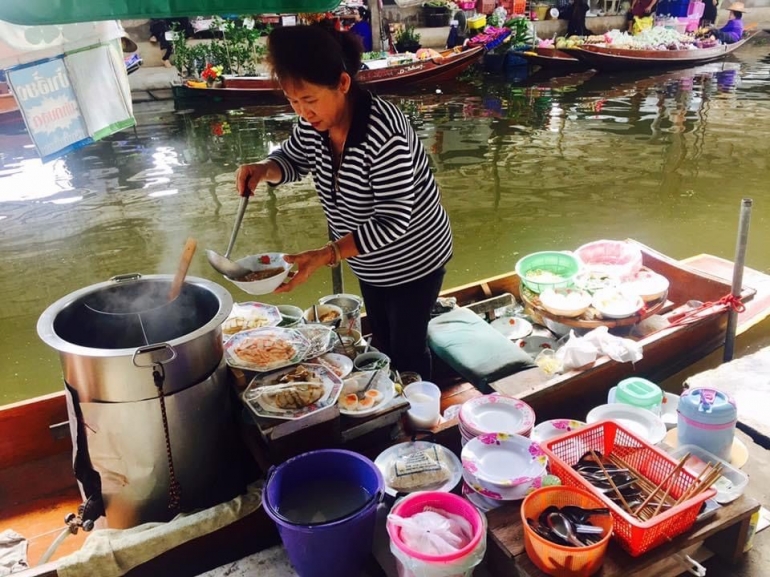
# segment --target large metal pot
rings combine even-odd
[[[162,365],[164,393],[169,394],[205,380],[218,367],[223,355],[221,325],[231,311],[233,303],[230,293],[218,284],[201,278],[187,277],[179,297],[170,303],[167,298],[173,275],[133,275],[119,277],[81,289],[62,298],[46,309],[38,321],[38,334],[45,343],[59,351],[65,380],[78,394],[80,402],[132,402],[157,397],[158,391],[153,374]]]
[[[318,303],[338,306],[343,312],[343,318],[340,327],[361,332],[362,328],[361,323],[361,309],[363,302],[360,296],[350,294],[337,294],[326,296],[320,299]]]

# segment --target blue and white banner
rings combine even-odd
[[[31,137],[44,161],[52,159],[93,142],[80,109],[75,91],[71,84],[63,55],[49,60],[22,66],[8,71],[8,79],[18,103]]]
[[[44,163],[135,124],[129,86],[121,49],[117,40],[108,44],[100,44],[36,62],[23,64],[8,70],[8,80],[30,135]]]

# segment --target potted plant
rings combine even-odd
[[[420,39],[420,35],[415,32],[415,28],[411,25],[407,25],[402,29],[397,32],[395,38],[397,51],[402,53],[405,52],[415,52],[421,48]]]
[[[447,26],[449,22],[450,12],[448,0],[430,0],[422,4],[422,10],[427,28],[428,27],[440,27]]]

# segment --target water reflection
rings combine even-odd
[[[559,77],[539,74],[525,80],[476,77],[439,94],[432,90],[388,97],[408,114],[428,152],[456,233],[456,253],[447,273],[448,286],[511,270],[519,255],[537,250],[571,248],[591,239],[634,237],[678,258],[705,251],[731,258],[739,198],[756,196],[748,263],[762,269],[770,267],[770,247],[760,238],[770,212],[761,195],[770,176],[770,157],[762,152],[770,145],[770,60],[760,46],[743,50],[741,60],[651,76],[606,76],[589,72]],[[0,403],[60,389],[61,384],[56,356],[39,342],[34,330],[38,315],[49,303],[74,290],[125,272],[172,273],[186,236],[195,235],[201,248],[225,249],[238,203],[232,175],[239,164],[260,159],[289,134],[294,120],[287,106],[242,107],[232,110],[191,108],[175,110],[171,102],[136,105],[138,126],[47,165],[41,165],[24,134],[0,134],[0,257],[4,272],[0,285]],[[236,255],[268,250],[298,251],[323,244],[327,233],[323,216],[310,181],[259,191],[251,202],[236,249]],[[270,302],[296,302],[302,306],[331,291],[329,276],[321,274],[291,295],[265,298]],[[224,283],[198,255],[190,273]],[[347,289],[357,291],[354,279],[346,272]],[[228,285],[238,301],[251,298]]]

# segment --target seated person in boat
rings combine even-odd
[[[742,17],[746,11],[743,2],[736,2],[729,6],[729,18],[727,24],[720,29],[712,28],[712,33],[717,39],[726,44],[731,44],[740,41],[743,35],[744,27]]]
[[[569,5],[559,14],[559,18],[567,20],[568,22],[566,34],[567,37],[575,35],[580,36],[585,36],[593,34],[586,27],[586,15],[590,8],[587,0],[570,0]]]
[[[653,16],[657,2],[657,0],[633,0],[631,6],[631,10],[627,13],[628,31],[631,32],[633,28],[634,18],[643,18]]]
[[[371,52],[373,47],[372,36],[372,30],[370,20],[370,15],[369,11],[366,7],[360,6],[355,14],[355,22],[351,27],[349,31],[361,38],[364,53],[365,52]]]

